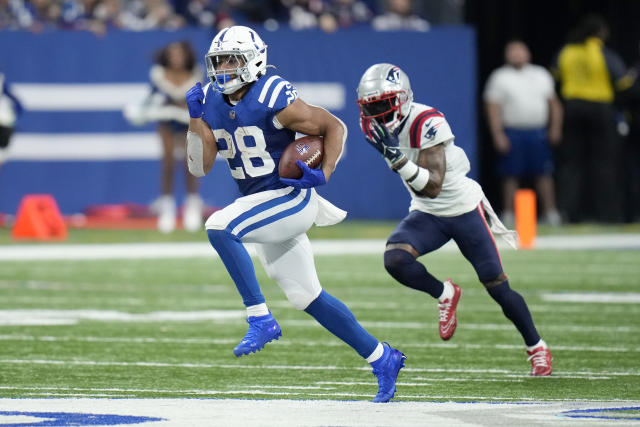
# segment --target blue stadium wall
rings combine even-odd
[[[268,62],[275,65],[279,74],[295,84],[328,85],[342,90],[342,99],[329,105],[329,109],[346,123],[349,129],[345,156],[328,185],[320,189],[321,194],[349,212],[349,218],[378,219],[399,218],[407,214],[408,196],[398,177],[387,169],[379,155],[365,143],[359,130],[355,91],[360,76],[369,65],[378,62],[391,62],[403,68],[410,77],[416,101],[436,107],[445,114],[456,136],[456,143],[465,149],[472,165],[471,178],[477,175],[476,122],[475,98],[476,92],[475,36],[472,29],[465,27],[443,27],[424,33],[381,33],[360,29],[331,34],[312,31],[295,32],[287,30],[272,32],[260,31],[268,47]],[[15,213],[22,195],[33,193],[53,194],[64,214],[81,213],[88,205],[121,203],[149,204],[158,196],[160,167],[156,155],[141,154],[137,159],[131,138],[119,138],[119,134],[155,137],[153,126],[135,127],[126,122],[118,109],[55,109],[55,99],[25,102],[27,109],[20,119],[12,147],[17,154],[0,169],[0,212]],[[41,86],[61,90],[86,85],[118,84],[126,88],[128,84],[145,84],[155,51],[171,41],[190,40],[200,58],[206,53],[213,33],[205,30],[187,30],[172,32],[112,32],[102,37],[76,32],[50,32],[38,34],[0,31],[0,69],[16,89],[31,87],[31,98],[50,96],[52,92],[32,90]],[[201,194],[209,206],[224,206],[239,196],[225,163],[218,161],[212,173],[202,179]],[[112,145],[122,143],[122,150],[134,153],[127,156],[102,155],[95,138],[101,135]],[[80,138],[85,155],[62,155],[65,138]],[[184,178],[177,167],[176,192],[179,201],[184,195]],[[29,152],[28,144],[33,144],[30,155],[20,156],[22,148]],[[42,103],[54,104],[54,108],[37,107]]]

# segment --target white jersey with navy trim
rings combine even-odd
[[[421,197],[416,195],[407,184],[403,181],[412,198],[409,210],[417,210],[439,216],[457,216],[468,212],[476,208],[484,196],[481,186],[476,182],[466,176],[470,169],[470,164],[464,150],[454,144],[454,136],[443,114],[435,109],[426,105],[414,102],[412,106],[408,117],[399,134],[399,147],[409,160],[417,164],[420,150],[440,144],[444,146],[446,161],[446,169],[445,176],[441,191],[436,198]]]

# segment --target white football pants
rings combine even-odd
[[[259,257],[269,277],[276,281],[289,300],[297,309],[303,310],[323,291],[316,273],[311,246],[306,232],[315,221],[319,225],[329,225],[341,221],[346,214],[319,196],[314,189],[297,189],[287,188],[266,191],[238,198],[234,203],[212,214],[205,223],[206,229],[225,230],[240,238],[243,243],[255,243]]]

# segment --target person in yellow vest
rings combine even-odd
[[[558,202],[569,222],[597,221],[602,222],[622,222],[622,197],[619,168],[621,142],[616,130],[616,111],[613,104],[617,92],[625,89],[631,83],[624,63],[618,54],[604,45],[610,33],[606,22],[596,14],[584,18],[569,37],[569,41],[560,51],[552,68],[553,73],[558,82],[565,109],[565,116],[558,177]]]

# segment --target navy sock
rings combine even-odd
[[[502,308],[503,312],[508,319],[512,321],[523,337],[527,346],[533,346],[541,339],[534,325],[531,314],[523,297],[518,293],[510,288],[508,280],[499,285],[487,290],[491,296]]]
[[[413,255],[406,251],[401,249],[393,249],[385,252],[384,257],[384,265],[389,274],[402,284],[413,289],[428,293],[435,298],[439,298],[444,289],[444,285],[426,270],[425,266],[416,260]]]
[[[346,305],[334,297],[323,290],[319,296],[304,310],[318,321],[322,326],[356,350],[361,357],[366,358],[370,356],[376,348],[378,344],[378,340],[367,332],[358,322],[355,317]]]
[[[207,230],[208,237],[212,245],[219,255],[242,297],[245,306],[250,306],[264,303],[265,299],[260,290],[252,260],[246,249],[238,237],[224,230]]]

